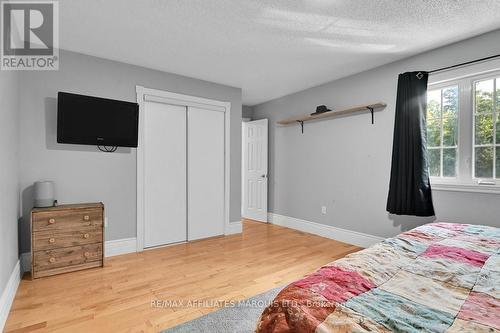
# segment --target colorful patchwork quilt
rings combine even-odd
[[[283,289],[261,315],[257,328],[257,333],[282,332],[455,332],[500,332],[500,229],[486,226],[444,223],[430,223],[388,239],[374,246],[331,263]]]

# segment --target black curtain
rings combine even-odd
[[[392,214],[422,216],[435,216],[429,179],[426,137],[426,118],[428,73],[424,72],[408,72],[399,75],[398,83],[393,144],[391,175],[387,205],[387,211]]]

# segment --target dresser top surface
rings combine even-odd
[[[70,210],[86,209],[97,208],[104,208],[104,207],[103,203],[99,202],[101,203],[92,203],[70,204],[64,204],[52,207],[38,208],[34,208],[32,209],[32,213],[43,212],[51,211]]]

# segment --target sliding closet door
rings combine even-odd
[[[186,241],[187,237],[186,223],[187,219],[186,186],[186,137],[187,133],[186,116],[186,107],[177,106],[153,102],[145,102],[144,133],[145,147],[144,152],[145,162],[144,183],[145,235],[144,244],[145,248],[163,245],[177,242]]]
[[[224,136],[224,112],[188,107],[188,240],[192,240],[220,235],[224,234]]]

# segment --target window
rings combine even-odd
[[[492,79],[481,80],[474,82],[474,174],[475,178],[500,179],[500,119],[499,115],[500,107],[500,78],[490,78]]]
[[[430,175],[436,177],[456,177],[457,171],[458,137],[458,86],[453,86],[440,89],[428,91],[427,122],[427,142],[429,158],[429,167]]]
[[[432,185],[441,185],[445,188],[459,188],[464,187],[474,189],[481,187],[485,188],[489,191],[500,191],[500,70],[500,62],[494,69],[476,71],[483,74],[474,74],[470,68],[468,73],[462,70],[459,74],[452,71],[440,76],[439,74],[431,76],[427,97],[427,143],[429,162],[429,170]],[[454,78],[448,81],[444,75]]]

